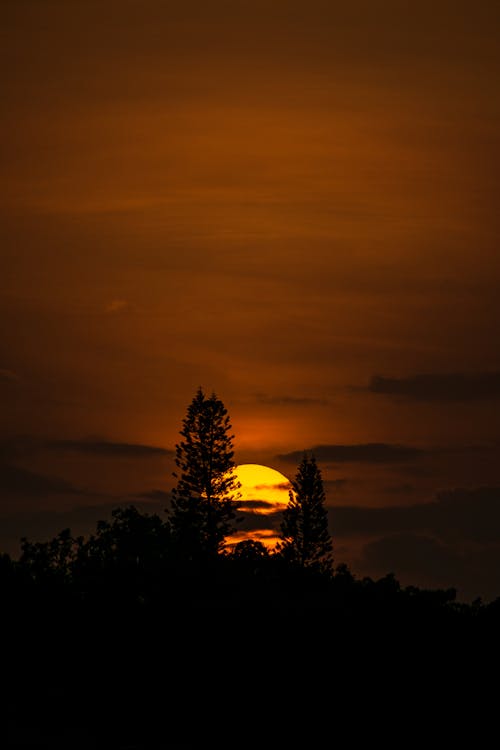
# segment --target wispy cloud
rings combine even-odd
[[[342,490],[351,480],[349,480],[346,478],[340,478],[336,479],[324,480],[324,485],[326,490],[330,489],[338,491]]]
[[[453,402],[490,400],[500,398],[500,372],[456,373],[424,373],[402,378],[392,378],[374,374],[367,389],[372,393],[389,396],[400,397],[408,400]]]
[[[19,381],[19,376],[13,371],[9,369],[0,369],[0,383],[13,383]]]
[[[0,464],[0,491],[6,495],[13,494],[36,495],[44,495],[47,493],[63,493],[80,494],[83,492],[76,488],[69,482],[63,479],[56,477],[43,475],[14,465],[6,464]]]
[[[412,494],[415,490],[415,485],[408,483],[400,483],[393,485],[389,485],[384,488],[384,491],[389,494],[401,495],[405,495]]]
[[[277,505],[268,501],[255,499],[255,500],[249,499],[251,500],[244,500],[238,501],[240,510],[261,510],[272,511]]]
[[[280,460],[289,463],[297,463],[301,461],[305,453],[314,455],[318,461],[337,463],[362,462],[371,463],[397,463],[420,458],[425,455],[428,451],[416,447],[398,444],[376,443],[367,443],[365,444],[354,444],[350,445],[336,444],[319,445],[302,451],[294,451],[276,456]]]
[[[368,542],[363,549],[363,562],[371,568],[384,573],[391,571],[396,572],[398,577],[403,576],[406,581],[411,580],[425,581],[433,586],[450,587],[457,579],[458,574],[462,580],[467,577],[463,556],[454,548],[431,537],[412,532],[392,535]]]
[[[100,457],[121,458],[145,458],[162,455],[164,456],[173,454],[173,451],[161,447],[121,442],[116,442],[97,440],[54,440],[48,442],[47,446],[53,450],[62,451],[73,451]]]
[[[282,517],[282,509],[273,511],[262,513],[258,512],[259,508],[262,508],[262,504],[258,507],[246,510],[242,508],[238,508],[238,516],[240,520],[238,524],[238,529],[245,530],[278,530]]]
[[[375,536],[406,533],[426,533],[445,540],[452,541],[458,538],[476,542],[498,543],[500,536],[500,487],[483,487],[470,489],[457,489],[439,493],[432,502],[403,506],[382,507],[338,506],[330,512],[335,536]]]

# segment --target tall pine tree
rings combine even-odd
[[[201,560],[216,556],[223,548],[225,537],[233,531],[232,523],[237,506],[239,484],[233,472],[235,467],[230,418],[222,401],[214,393],[207,398],[200,387],[188,408],[181,432],[182,439],[176,446],[177,484],[173,491],[172,508],[170,512],[171,527],[180,552],[185,558]]]
[[[289,561],[303,568],[310,568],[324,572],[331,572],[333,563],[332,552],[332,541],[329,533],[327,511],[325,507],[325,495],[321,473],[314,457],[305,456],[299,466],[289,494],[289,502],[283,513],[283,520],[281,524],[281,541],[278,547],[279,552]]]

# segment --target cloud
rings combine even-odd
[[[345,478],[337,478],[339,479],[328,480],[324,480],[323,484],[326,491],[330,489],[335,491],[339,491],[343,489],[347,484],[347,483],[352,481]]]
[[[42,445],[42,442],[37,438],[30,436],[23,436],[19,435],[0,439],[0,460],[11,460],[16,458],[29,456],[38,451]]]
[[[375,443],[344,445],[340,444],[330,445],[319,445],[303,451],[296,451],[278,455],[277,459],[290,463],[300,463],[305,453],[314,455],[318,461],[337,463],[350,462],[383,463],[396,463],[420,458],[428,452],[415,447],[397,444]]]
[[[389,485],[384,488],[384,491],[389,494],[395,494],[399,495],[412,494],[415,490],[415,485],[408,483],[401,483],[394,485]]]
[[[425,478],[431,478],[439,476],[440,472],[437,466],[423,465],[419,462],[418,464],[398,465],[398,473],[406,475],[413,479],[416,478],[420,479]]]
[[[500,372],[484,372],[482,373],[432,373],[418,374],[404,378],[390,378],[378,375],[372,376],[368,389],[372,393],[390,396],[401,397],[408,400],[425,401],[459,402],[491,400],[500,398]]]
[[[477,547],[459,547],[419,533],[404,533],[389,536],[370,542],[363,547],[361,565],[369,568],[380,576],[392,571],[404,585],[412,584],[419,587],[438,588],[457,587],[459,600],[472,600],[480,596],[487,600],[497,599],[500,588],[500,544]]]
[[[100,457],[133,458],[145,458],[162,455],[173,455],[174,451],[160,447],[131,443],[110,441],[98,439],[81,439],[76,440],[58,439],[49,440],[29,435],[18,435],[0,439],[0,458],[9,459],[29,456],[48,449],[59,452],[73,451]]]
[[[363,561],[371,567],[383,572],[393,572],[397,571],[397,575],[417,581],[425,580],[431,582],[435,586],[449,586],[451,581],[456,581],[458,577],[462,578],[464,563],[461,555],[453,549],[430,537],[409,533],[405,533],[382,538],[368,543],[363,548]]]
[[[274,503],[263,500],[242,500],[239,506],[240,510],[256,510],[260,509],[271,510],[277,506]]]
[[[105,441],[97,440],[55,440],[47,442],[48,447],[54,450],[61,451],[73,451],[100,457],[121,458],[133,459],[134,458],[145,458],[162,455],[172,455],[173,451],[160,447],[138,444]]]
[[[72,484],[61,478],[43,475],[31,471],[14,465],[4,464],[0,464],[0,492],[6,494],[44,495],[47,493],[65,493],[80,494],[81,490],[76,489]]]
[[[484,487],[471,489],[457,489],[439,493],[432,502],[403,506],[384,507],[338,506],[331,510],[331,521],[334,535],[339,537],[354,536],[367,536],[371,537],[391,534],[412,533],[429,534],[444,541],[453,542],[464,540],[481,544],[497,543],[500,539],[500,487]]]
[[[500,589],[500,487],[480,487],[469,489],[457,489],[439,493],[432,502],[403,506],[381,508],[357,507],[338,507],[330,509],[329,518],[334,543],[363,575],[378,576],[392,571],[402,583],[430,587],[457,587],[460,598],[472,599],[478,596],[491,599],[498,596]],[[360,552],[358,545],[361,540],[363,545]]]
[[[7,369],[0,369],[0,383],[13,383],[18,381],[19,377],[14,371]]]
[[[252,531],[255,530],[278,530],[282,519],[282,510],[276,510],[273,512],[261,513],[250,510],[246,511],[240,507],[237,512],[237,515],[239,519],[237,526],[238,530]]]
[[[262,404],[271,405],[301,406],[316,405],[324,405],[328,403],[327,399],[310,397],[301,397],[282,395],[276,395],[276,396],[260,393],[255,395],[257,401]]]

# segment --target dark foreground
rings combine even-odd
[[[455,602],[454,591],[429,591],[401,587],[392,575],[378,581],[354,579],[345,567],[330,575],[292,569],[270,558],[241,560],[221,559],[209,565],[144,568],[138,560],[67,574],[53,568],[36,573],[2,558],[2,702],[6,712],[3,747],[92,748],[147,748],[330,747],[364,743],[404,746],[431,731],[450,740],[453,733],[473,720],[478,734],[486,727],[497,688],[486,690],[485,674],[494,674],[500,619],[500,603],[466,605]]]

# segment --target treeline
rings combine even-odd
[[[402,586],[392,573],[378,579],[355,577],[344,563],[328,569],[303,565],[288,556],[283,548],[271,553],[259,542],[246,540],[212,558],[187,559],[185,550],[179,548],[169,522],[154,514],[141,513],[134,505],[114,510],[110,521],[99,521],[95,532],[87,538],[73,537],[67,528],[47,543],[23,540],[20,558],[14,561],[7,555],[0,556],[0,583],[4,608],[4,623],[10,616],[18,620],[20,613],[39,620],[50,619],[50,612],[67,613],[80,617],[97,612],[102,616],[167,615],[173,617],[187,610],[199,609],[250,610],[254,607],[265,606],[267,611],[312,610],[335,614],[336,621],[355,621],[369,616],[374,622],[382,618],[429,617],[453,620],[488,619],[500,615],[500,598],[488,604],[478,600],[470,604],[457,601],[455,589],[424,589],[413,586]]]
[[[353,576],[345,565],[334,565],[332,540],[329,533],[322,476],[314,457],[305,455],[299,464],[281,524],[279,543],[271,552],[261,542],[249,539],[229,546],[226,539],[238,530],[238,494],[230,420],[223,402],[213,394],[207,398],[200,387],[189,405],[176,448],[176,468],[172,503],[163,516],[142,513],[134,506],[116,508],[110,521],[100,520],[89,537],[74,537],[68,528],[46,543],[22,539],[20,559],[14,560],[0,555],[0,584],[5,610],[11,613],[46,612],[69,609],[79,618],[89,612],[142,614],[147,613],[170,613],[172,619],[189,608],[217,609],[222,607],[235,610],[263,606],[275,612],[320,609],[334,614],[338,622],[362,619],[431,617],[452,620],[495,618],[500,608],[500,599],[487,605],[478,600],[469,606],[456,601],[456,590],[422,590],[416,587],[402,587],[392,573],[378,581]]]
[[[461,683],[466,650],[473,654],[472,664],[489,660],[500,622],[500,598],[489,604],[457,602],[455,589],[437,590],[403,587],[391,573],[379,580],[355,577],[344,564],[334,564],[320,469],[312,456],[305,456],[298,467],[280,529],[280,540],[273,552],[254,539],[228,546],[227,537],[238,529],[238,487],[234,477],[231,426],[222,401],[199,390],[189,408],[176,449],[177,473],[172,505],[163,516],[143,513],[132,505],[115,509],[110,520],[101,520],[89,537],[75,537],[67,528],[46,543],[23,539],[19,560],[0,554],[0,641],[3,645],[1,699],[8,713],[6,724],[7,747],[105,748],[285,747],[290,746],[323,747],[325,737],[363,735],[371,741],[380,724],[384,741],[394,728],[388,718],[408,711],[408,692],[424,681],[428,706],[439,706],[442,693]],[[392,688],[390,705],[378,684],[382,674]],[[407,725],[414,727],[414,707]]]
[[[154,514],[141,513],[134,505],[114,510],[110,521],[99,521],[95,532],[87,538],[73,537],[67,528],[49,542],[23,542],[20,560],[13,560],[7,555],[0,556],[0,582],[4,613],[18,620],[21,613],[30,621],[48,619],[56,612],[80,618],[98,612],[102,615],[152,616],[169,615],[172,619],[186,611],[216,609],[249,611],[264,606],[268,612],[307,611],[335,615],[336,621],[376,620],[397,618],[488,619],[500,615],[500,598],[488,604],[477,601],[471,604],[457,602],[455,588],[428,590],[412,586],[402,587],[392,573],[376,581],[368,577],[356,578],[344,564],[326,569],[304,565],[287,555],[286,547],[270,553],[260,542],[246,540],[212,558],[187,559],[185,549],[181,548],[169,522]]]

